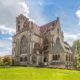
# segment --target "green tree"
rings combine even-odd
[[[0,66],[3,65],[2,57],[0,57]]]
[[[9,56],[4,56],[3,59],[3,65],[11,65],[12,63],[12,58]]]
[[[76,67],[80,68],[80,40],[76,40],[75,42],[74,40],[73,46],[76,46],[76,55],[77,53],[76,62]]]

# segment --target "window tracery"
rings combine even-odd
[[[21,54],[27,53],[27,40],[25,36],[23,36],[21,40],[20,51]]]

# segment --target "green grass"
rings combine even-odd
[[[44,68],[40,68],[26,67],[13,67],[9,68],[0,68],[0,80],[80,80],[80,71],[70,70],[55,69]]]

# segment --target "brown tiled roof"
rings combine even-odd
[[[56,21],[56,20],[49,23],[42,26],[40,26],[40,32],[42,33],[46,33],[46,31],[50,30],[52,28],[55,28]],[[52,27],[52,26],[53,26],[54,27]]]
[[[48,31],[55,28],[56,26],[56,24],[57,20],[50,22],[44,25],[38,27],[38,26],[36,25],[38,24],[33,23],[35,22],[30,21],[32,26],[29,26],[29,28],[33,29],[33,27],[37,27],[40,29],[40,35],[42,35],[46,33]],[[12,37],[14,37],[18,34],[22,32],[28,30],[26,28],[21,30],[17,33],[15,33],[17,34]],[[26,17],[22,15],[22,14],[20,15],[21,16]],[[19,17],[19,16],[18,16],[18,17]]]

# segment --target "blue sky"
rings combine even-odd
[[[56,19],[56,17],[59,17],[60,18],[60,22],[62,30],[64,33],[64,40],[71,44],[72,46],[73,41],[80,38],[80,0],[7,0],[3,1],[5,0],[0,0],[0,55],[6,55],[11,54],[12,48],[12,37],[15,33],[16,23],[16,16],[22,13],[23,14],[28,17],[32,20],[37,24],[39,25],[43,25],[43,24],[47,23]]]
[[[80,27],[80,21],[79,23],[80,19],[80,1],[78,0],[30,0],[26,1],[26,2],[29,8],[29,13],[30,11],[29,15],[37,24],[41,25],[54,20],[57,18],[55,17],[59,17],[60,19],[61,27],[65,35],[64,38],[65,36],[65,40],[67,40],[71,45],[73,41],[73,40],[77,39],[79,37]]]
[[[31,0],[33,1],[29,0],[28,3],[29,10],[30,12],[29,16],[35,20],[36,16],[40,16],[42,21],[40,23],[39,19],[36,19],[36,22],[41,25],[45,23],[49,22],[55,19],[56,19],[57,15],[59,18],[60,16],[61,26],[63,30],[71,32],[71,28],[75,28],[73,29],[74,31],[74,33],[78,31],[78,30],[79,29],[75,30],[76,27],[79,28],[78,22],[79,20],[77,16],[76,17],[76,12],[79,8],[80,4],[80,1],[78,0]]]

